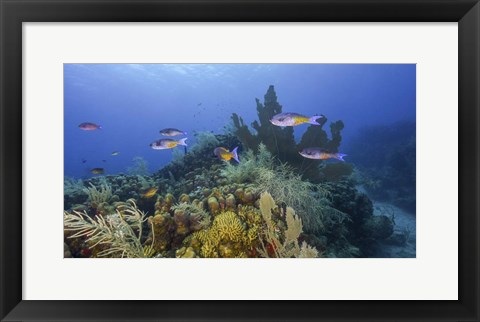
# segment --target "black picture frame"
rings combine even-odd
[[[135,321],[165,321],[169,320],[202,321],[218,320],[235,321],[253,320],[257,321],[358,320],[373,321],[410,320],[479,321],[479,149],[480,23],[480,6],[478,1],[462,0],[286,0],[119,0],[115,1],[67,0],[0,0],[1,41],[0,136],[0,220],[1,237],[0,262],[1,268],[0,291],[0,318],[4,321]],[[351,21],[356,22],[413,22],[458,22],[459,56],[459,217],[459,301],[219,301],[22,301],[22,22],[50,22],[139,22],[168,21],[279,22]]]

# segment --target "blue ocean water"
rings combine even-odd
[[[64,191],[65,257],[265,257],[416,257],[416,66],[412,64],[65,64],[64,69]],[[175,140],[187,138],[187,146],[165,146],[167,137],[160,131],[168,128],[179,129],[183,134],[169,138]],[[297,222],[294,244],[285,237],[293,221]],[[290,206],[299,216],[288,218]],[[272,202],[277,206],[271,209],[264,208]],[[111,234],[118,229],[122,234]]]
[[[416,107],[416,65],[412,64],[79,64],[64,64],[64,176],[86,179],[95,175],[89,171],[93,168],[105,168],[105,174],[125,173],[135,157],[142,157],[147,161],[151,172],[159,170],[172,160],[172,150],[154,150],[148,145],[161,137],[159,130],[171,127],[187,131],[189,149],[195,142],[194,133],[204,131],[221,134],[230,122],[232,113],[238,113],[248,125],[257,119],[255,97],[261,101],[270,85],[274,86],[279,102],[283,107],[283,112],[294,112],[309,116],[320,114],[327,116],[328,122],[342,120],[345,125],[342,135],[341,151],[351,156],[350,161],[355,161],[354,151],[358,148],[359,131],[367,127],[383,126],[388,129],[391,125],[400,122],[415,123]],[[81,131],[78,126],[85,121],[99,124],[103,129],[92,131]],[[293,131],[298,141],[307,126],[296,126]],[[112,156],[113,151],[118,151],[120,155]]]

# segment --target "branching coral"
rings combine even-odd
[[[97,257],[121,257],[136,258],[149,257],[153,256],[153,252],[148,246],[144,247],[141,242],[142,232],[142,225],[145,220],[145,213],[138,209],[134,201],[130,200],[118,208],[115,215],[90,217],[85,213],[74,211],[70,212],[64,211],[64,219],[65,231],[74,232],[68,238],[79,238],[84,237],[90,249],[98,248]]]
[[[283,258],[298,257],[318,257],[318,252],[315,248],[311,247],[304,241],[301,246],[299,246],[298,239],[302,231],[302,220],[297,216],[292,208],[287,207],[285,213],[280,213],[280,216],[285,215],[285,219],[287,226],[283,236],[279,233],[272,216],[272,213],[277,207],[271,195],[267,191],[261,195],[260,202],[260,209],[264,220],[266,224],[266,228],[262,232],[260,248],[258,248],[258,252],[264,257],[279,257]],[[278,214],[278,208],[276,212]]]
[[[241,257],[248,257],[248,253],[254,251],[255,247],[258,243],[258,220],[247,220],[244,218],[259,216],[258,214],[254,213],[250,210],[245,210],[241,215],[231,211],[222,212],[216,216],[211,227],[205,230],[196,231],[184,240],[184,244],[190,247],[202,257],[209,258],[215,258],[220,257],[224,258]]]
[[[244,229],[241,222],[238,217],[234,212],[224,212],[215,218],[213,223],[213,227],[215,227],[219,237],[221,241],[222,240],[236,242],[241,242],[244,237]]]

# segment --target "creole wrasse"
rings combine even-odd
[[[312,159],[323,160],[332,159],[336,159],[342,161],[346,161],[342,158],[348,155],[341,153],[332,153],[324,149],[320,148],[306,148],[299,152],[299,154],[306,158]]]
[[[179,140],[167,139],[162,139],[155,141],[149,145],[151,148],[157,150],[170,149],[175,147],[179,145],[187,146],[187,145],[185,141],[189,138],[183,138]]]
[[[105,171],[104,168],[94,168],[89,171],[93,174],[104,174]]]
[[[168,128],[161,130],[159,133],[164,136],[172,136],[187,135],[187,132],[183,131],[173,128]]]
[[[96,130],[103,128],[101,126],[94,123],[86,122],[82,123],[78,126],[81,130],[89,131]]]
[[[158,189],[157,187],[152,187],[148,189],[143,193],[142,192],[142,197],[145,198],[150,198],[152,197],[157,193]]]
[[[321,119],[326,117],[323,115],[316,115],[311,117],[307,117],[296,113],[282,113],[274,116],[273,117],[270,121],[273,124],[277,126],[295,126],[306,123],[316,125],[322,125],[315,120]]]
[[[230,161],[232,158],[238,162],[239,163],[240,162],[238,158],[237,151],[238,147],[235,147],[231,152],[227,149],[222,147],[218,147],[214,149],[214,154],[219,158],[226,161]]]

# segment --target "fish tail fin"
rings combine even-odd
[[[233,154],[233,158],[239,163],[240,163],[237,152],[238,146],[234,148],[232,152]]]
[[[317,115],[310,117],[307,122],[307,123],[315,125],[322,125],[315,120],[319,119],[324,118],[326,117],[323,115]]]
[[[183,138],[179,140],[178,143],[180,145],[187,146],[187,143],[185,141],[189,138]]]
[[[342,158],[348,155],[346,154],[340,153],[336,153],[335,156],[335,158],[341,161],[345,162],[346,161]]]
[[[101,127],[99,124],[98,129],[103,129],[102,126]]]

